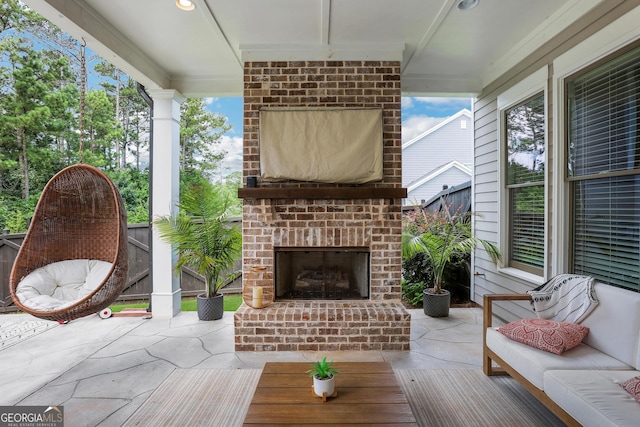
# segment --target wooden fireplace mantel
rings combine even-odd
[[[238,189],[238,197],[242,199],[399,199],[407,197],[407,188],[387,188],[365,187],[333,187],[285,188],[267,187],[249,188],[245,187]]]

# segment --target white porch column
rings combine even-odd
[[[180,104],[186,99],[175,90],[147,90],[153,101],[153,110],[152,191],[152,218],[167,215],[175,215],[177,211],[177,204],[179,200]],[[181,309],[181,298],[180,277],[174,273],[174,268],[177,258],[171,245],[162,241],[154,230],[152,237],[152,289],[151,302],[153,316],[159,318],[170,318],[178,314]]]

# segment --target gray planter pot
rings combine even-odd
[[[222,319],[224,311],[223,299],[223,295],[219,294],[210,298],[206,298],[203,294],[197,296],[197,308],[198,318],[204,321],[215,320]]]
[[[442,290],[442,293],[437,294],[433,292],[433,288],[428,288],[423,291],[423,306],[425,314],[431,317],[444,317],[448,316],[450,304],[450,292],[446,290]]]

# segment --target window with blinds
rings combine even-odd
[[[507,172],[506,185],[508,194],[509,242],[508,260],[509,266],[536,274],[542,275],[544,264],[544,245],[545,225],[544,194],[545,144],[545,103],[544,94],[540,93],[512,108],[505,111],[505,140],[507,144],[506,155]]]
[[[567,130],[568,156],[567,173],[571,191],[571,267],[573,273],[593,276],[600,281],[640,291],[640,47],[636,47],[567,80]]]

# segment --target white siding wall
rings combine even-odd
[[[436,177],[411,191],[408,191],[407,204],[414,205],[419,204],[422,200],[427,201],[437,194],[443,189],[443,185],[446,185],[450,188],[468,181],[472,178],[468,174],[455,167],[454,166]]]
[[[475,302],[482,304],[483,295],[487,293],[523,293],[561,271],[556,271],[552,248],[558,245],[558,252],[566,252],[566,248],[556,244],[560,237],[554,238],[552,223],[560,223],[551,209],[554,205],[552,198],[554,194],[563,194],[552,189],[553,182],[562,183],[563,159],[553,160],[552,155],[563,142],[559,132],[554,137],[553,132],[563,117],[553,117],[561,102],[555,99],[554,82],[554,61],[590,37],[595,36],[606,39],[610,33],[619,35],[611,36],[610,47],[611,51],[638,38],[634,23],[640,15],[639,2],[623,2],[611,8],[601,5],[583,18],[576,26],[550,41],[541,49],[485,88],[474,103],[474,125],[475,129],[474,150],[474,174],[472,186],[475,236],[498,243],[499,202],[498,175],[501,169],[498,157],[498,140],[497,97],[520,81],[543,67],[548,67],[549,73],[547,105],[548,139],[546,166],[548,170],[547,181],[547,247],[545,277],[536,278],[525,274],[513,275],[492,263],[484,251],[476,250],[472,259],[472,296]],[[493,312],[506,321],[533,315],[528,303],[505,303],[496,304]],[[612,27],[619,27],[625,25],[622,31],[611,31]],[[566,230],[557,230],[559,237]]]
[[[402,179],[402,186],[407,187],[412,183],[429,172],[454,160],[466,165],[473,164],[473,124],[470,116],[464,114],[458,118],[422,138],[403,150]],[[466,121],[466,129],[461,129],[461,120]],[[431,197],[441,190],[441,187],[427,198]]]

